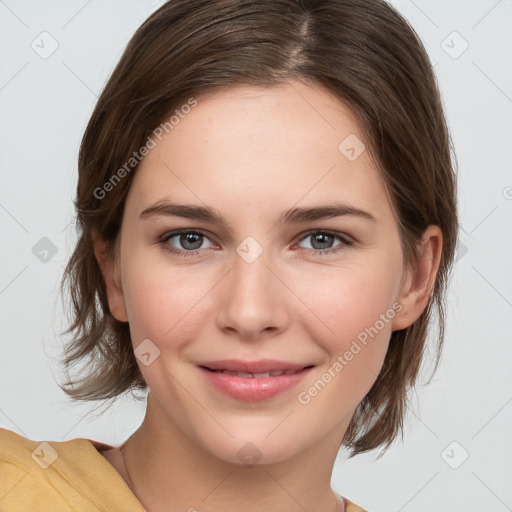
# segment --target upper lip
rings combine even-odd
[[[251,361],[237,360],[232,359],[230,360],[205,361],[197,363],[200,366],[213,370],[225,370],[237,372],[254,373],[261,373],[273,371],[301,370],[306,367],[314,365],[308,364],[298,363],[268,359]]]

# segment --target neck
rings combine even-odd
[[[219,460],[196,444],[175,425],[165,424],[156,406],[149,397],[145,420],[141,426],[121,447],[127,483],[147,512],[176,512],[185,510],[189,512],[207,512],[235,510],[250,512],[265,510],[271,512],[300,512],[306,511],[341,512],[345,509],[342,500],[330,487],[331,475],[341,438],[323,440],[321,446],[315,445],[285,461],[273,464],[247,466]]]

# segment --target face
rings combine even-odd
[[[108,289],[112,313],[120,320],[129,321],[132,339],[141,371],[149,387],[155,411],[199,447],[222,460],[240,463],[240,449],[258,452],[261,464],[281,461],[324,441],[338,446],[356,407],[370,389],[383,363],[391,332],[414,320],[403,304],[410,281],[406,276],[397,223],[381,179],[362,145],[366,142],[352,112],[329,93],[294,81],[277,89],[238,87],[202,98],[147,155],[138,168],[127,198],[121,231],[117,271],[118,290]],[[232,373],[215,372],[211,369],[226,369]]]

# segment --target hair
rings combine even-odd
[[[392,332],[383,367],[370,391],[357,407],[342,443],[353,455],[381,447],[383,453],[402,431],[411,389],[416,385],[421,363],[425,357],[432,313],[437,312],[437,336],[432,340],[437,370],[444,338],[446,288],[454,257],[458,227],[454,153],[433,68],[419,37],[407,21],[383,0],[170,0],[149,16],[133,35],[100,96],[82,138],[78,162],[78,180],[75,203],[78,240],[62,277],[61,292],[69,291],[71,311],[67,333],[73,333],[72,339],[65,344],[63,362],[66,370],[87,358],[86,375],[58,385],[74,400],[111,400],[128,391],[147,390],[147,385],[139,369],[131,343],[129,323],[116,320],[109,309],[105,283],[93,250],[93,233],[97,233],[106,244],[109,255],[115,258],[126,196],[139,163],[132,160],[169,115],[192,99],[239,85],[273,88],[295,79],[325,89],[353,110],[364,136],[366,147],[386,186],[399,227],[405,264],[415,267],[420,239],[428,225],[439,225],[443,236],[441,259],[430,299],[420,317],[407,328]]]

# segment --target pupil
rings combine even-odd
[[[331,236],[332,235],[324,234],[319,234],[313,237],[313,244],[312,244],[315,249],[318,249],[327,248],[321,244],[327,244],[328,246],[328,240]],[[314,246],[318,243],[320,243],[321,247],[318,247]]]
[[[192,233],[188,233],[186,234],[182,234],[180,238],[180,243],[182,243],[182,246],[188,249],[196,249],[200,247],[201,245],[201,239],[200,239],[202,235]],[[191,248],[189,244],[193,244]]]

